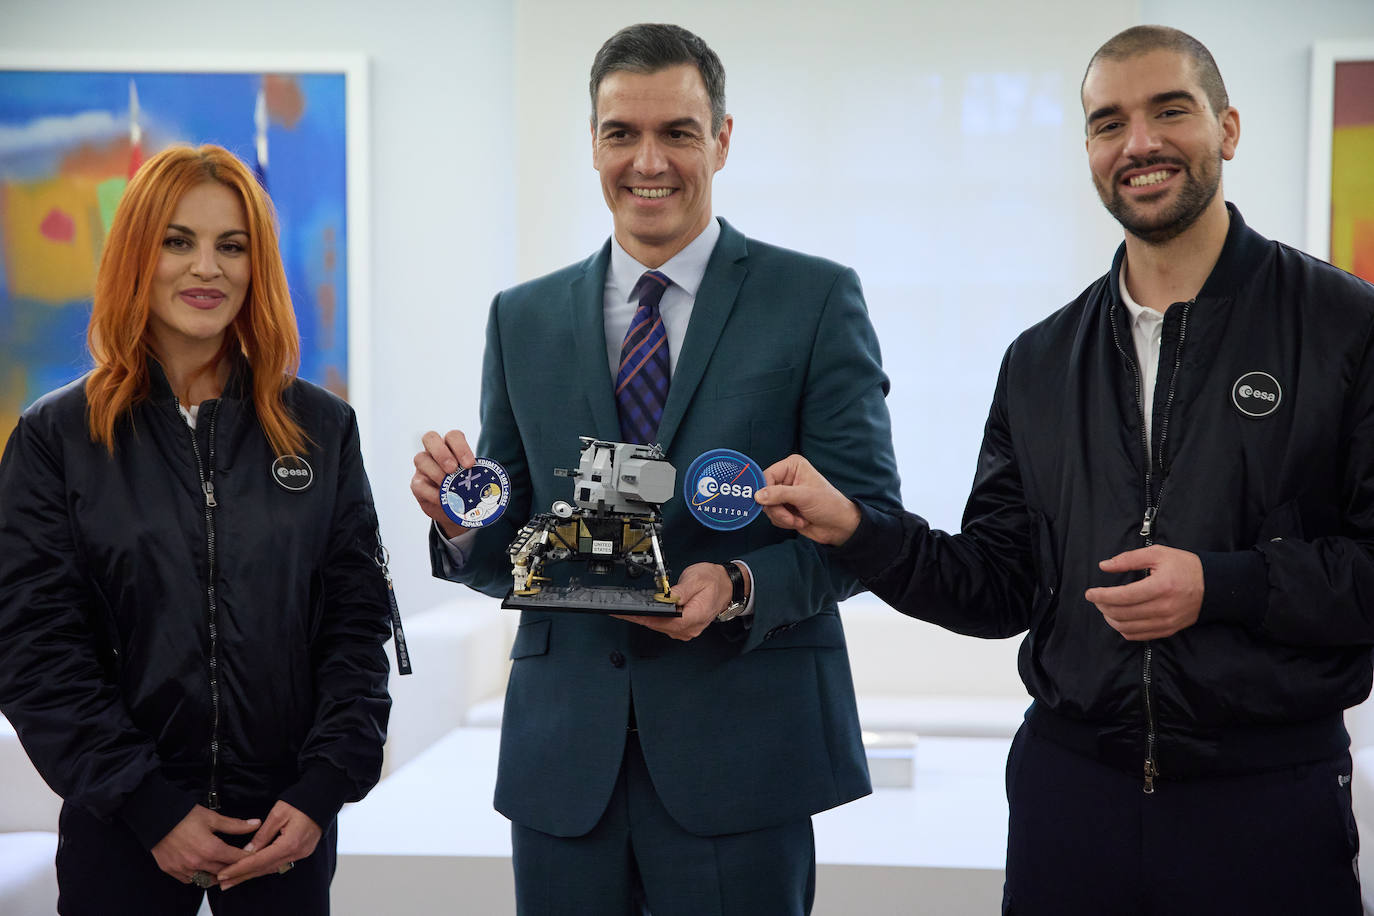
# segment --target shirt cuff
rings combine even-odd
[[[462,569],[466,564],[477,533],[476,529],[466,529],[452,539],[448,538],[436,522],[432,521],[433,528],[439,542],[447,554],[454,569]]]
[[[755,597],[758,592],[758,581],[755,577],[751,567],[744,561],[740,559],[736,559],[731,561],[742,567],[748,574],[750,585],[749,594],[744,609],[736,616],[741,617],[753,615],[755,607]]]

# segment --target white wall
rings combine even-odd
[[[371,365],[371,416],[363,419],[364,449],[403,613],[438,603],[452,588],[429,577],[424,522],[407,489],[420,433],[431,426],[477,426],[476,363],[480,363],[482,317],[491,292],[512,283],[517,246],[514,201],[513,9],[510,4],[465,0],[392,0],[386,4],[351,0],[314,4],[275,0],[245,0],[214,11],[144,0],[47,0],[40,4],[3,4],[0,49],[120,52],[260,52],[348,52],[365,54],[370,60],[371,132],[371,326],[367,331]],[[476,320],[475,352],[453,353],[454,321]]]

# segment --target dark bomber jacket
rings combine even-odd
[[[121,817],[150,849],[197,804],[221,804],[228,815],[264,817],[275,799],[285,799],[325,828],[345,801],[361,798],[379,777],[389,705],[384,641],[388,635],[386,583],[376,563],[377,525],[352,408],[324,390],[298,380],[287,389],[285,401],[308,436],[308,476],[294,464],[282,478],[303,490],[278,485],[273,453],[253,411],[246,369],[238,367],[222,398],[202,404],[195,433],[186,425],[159,366],[153,363],[151,395],[117,426],[113,458],[86,433],[84,378],[45,396],[23,413],[0,462],[0,705],[39,771],[59,795],[103,818]],[[211,496],[203,486],[213,468]]]
[[[1231,224],[1221,256],[1198,297],[1167,309],[1153,411],[1153,461],[1146,456],[1138,363],[1118,285],[1124,244],[1109,271],[1070,304],[1022,334],[1005,354],[960,535],[935,531],[915,515],[891,516],[863,507],[863,523],[840,552],[872,591],[906,613],[966,634],[996,638],[1025,632],[1018,669],[1034,701],[1026,719],[1032,731],[1137,774],[1150,765],[1164,778],[1265,768],[1328,757],[1349,746],[1341,712],[1370,693],[1374,605],[1374,287],[1302,253],[1259,236],[1229,204]],[[1083,592],[1140,576],[1102,574],[1098,561],[1153,542],[1195,552],[1204,564],[1205,594],[1198,623],[1162,640],[1129,642],[1109,627]]]

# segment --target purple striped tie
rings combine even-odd
[[[654,444],[668,391],[670,378],[669,348],[659,308],[660,301],[671,280],[659,271],[647,271],[636,286],[640,292],[639,303],[621,349],[621,360],[617,375],[615,391],[622,438],[626,443]]]

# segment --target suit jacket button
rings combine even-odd
[[[618,650],[612,650],[609,656],[609,659],[612,665],[616,668],[623,668],[626,661],[625,656]]]

